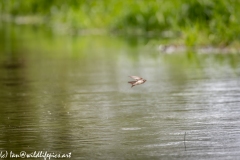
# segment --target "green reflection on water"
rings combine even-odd
[[[163,55],[145,46],[132,44],[127,41],[109,36],[80,36],[74,35],[70,36],[54,35],[47,27],[25,26],[19,26],[8,24],[1,24],[0,33],[1,37],[0,64],[0,103],[1,137],[0,148],[7,150],[13,150],[18,151],[25,150],[29,151],[40,150],[56,151],[65,153],[72,152],[75,157],[91,158],[115,156],[119,158],[123,155],[130,159],[140,155],[148,157],[152,154],[157,155],[169,155],[174,151],[179,152],[179,146],[182,132],[196,130],[204,135],[209,130],[208,125],[211,121],[216,121],[215,125],[219,124],[223,125],[221,120],[213,117],[219,115],[227,119],[235,113],[230,109],[235,109],[237,105],[236,99],[239,88],[239,55],[200,55],[192,53],[169,55]],[[148,80],[144,85],[132,88],[127,84],[128,76],[132,74],[142,76]],[[233,102],[229,106],[225,106],[226,110],[222,111],[220,106],[214,105],[219,96],[223,102]],[[212,119],[205,125],[205,116],[212,112]],[[205,144],[200,140],[200,146]],[[217,140],[222,140],[220,135]]]

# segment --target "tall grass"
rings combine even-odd
[[[240,41],[240,0],[171,0],[131,0],[127,1],[119,0],[70,0],[66,1],[52,0],[28,0],[24,1],[14,0],[1,0],[0,5],[1,13],[10,14],[14,17],[19,16],[33,15],[43,17],[46,24],[53,26],[62,26],[68,30],[73,30],[77,31],[83,29],[88,30],[97,29],[106,30],[110,32],[131,35],[142,35],[153,36],[161,38],[163,36],[178,38],[182,44],[183,43],[188,46],[212,44],[217,45],[229,45],[229,44]]]

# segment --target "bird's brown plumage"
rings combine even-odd
[[[136,76],[128,76],[134,79],[136,80],[134,81],[129,81],[128,83],[132,84],[132,86],[130,87],[135,87],[133,86],[138,85],[145,83],[146,81],[146,80],[140,77]]]

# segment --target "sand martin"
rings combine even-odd
[[[136,81],[129,81],[128,83],[132,84],[131,88],[132,87],[135,87],[133,86],[138,85],[145,83],[146,81],[146,80],[140,77],[136,76],[128,76],[134,79]]]

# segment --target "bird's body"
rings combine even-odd
[[[146,81],[146,80],[140,77],[136,76],[128,76],[134,79],[136,80],[134,81],[129,81],[128,83],[132,84],[132,86],[130,87],[135,87],[133,86],[138,85],[145,83]]]

